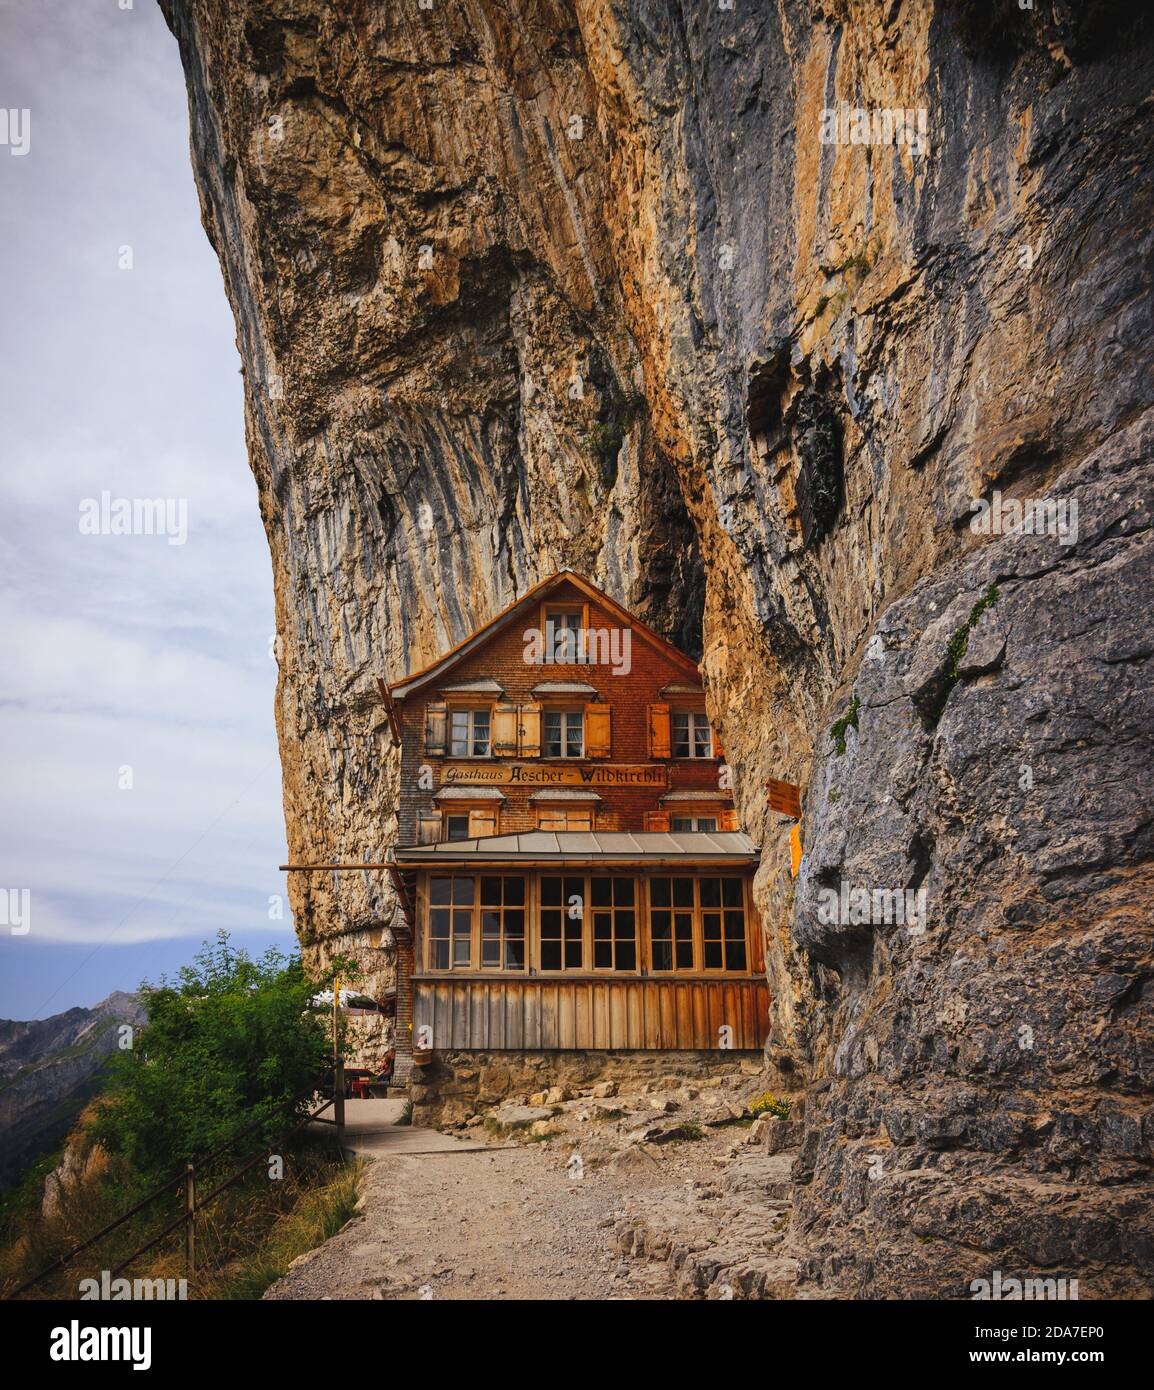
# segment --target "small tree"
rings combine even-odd
[[[310,1093],[321,1084],[332,1052],[322,1016],[309,1007],[317,984],[306,979],[299,957],[271,949],[257,962],[231,944],[223,931],[170,981],[140,987],[149,1019],[133,1050],[114,1059],[111,1087],[94,1124],[95,1135],[110,1151],[122,1155],[137,1176],[147,1182],[161,1181],[256,1123],[250,1145],[275,1138],[307,1106]]]

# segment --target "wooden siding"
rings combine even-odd
[[[414,980],[414,1029],[430,1026],[432,1049],[499,1050],[718,1050],[723,1025],[731,1026],[733,1050],[761,1050],[768,1036],[770,995],[765,979],[684,980],[628,979],[466,979],[437,977]]]

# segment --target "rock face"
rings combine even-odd
[[[136,995],[117,991],[91,1009],[75,1008],[49,1018],[27,1022],[0,1020],[0,1183],[12,1182],[37,1155],[51,1148],[67,1135],[84,1104],[100,1089],[103,1064],[119,1048],[119,1025],[142,1026],[147,1019]]]
[[[702,659],[713,715],[730,758],[745,828],[765,846],[758,886],[775,995],[774,1053],[810,1078],[792,1230],[809,1296],[969,1296],[970,1279],[1039,1270],[1081,1278],[1082,1297],[1152,1292],[1150,797],[1151,202],[1154,51],[1146,9],[1118,3],[827,0],[691,5],[672,0],[430,0],[425,3],[162,0],[188,72],[194,165],[207,231],[219,253],[244,361],[249,446],[271,548],[281,649],[278,709],[290,853],[297,862],[378,860],[395,829],[396,766],[373,681],[418,667],[563,563],[582,571]],[[394,903],[380,874],[294,874],[290,887],[300,939],[317,954],[352,945],[387,979]],[[767,775],[804,786],[803,872],[790,879],[787,825],[766,806]],[[1014,535],[976,502],[1064,501]],[[915,906],[906,921],[862,920],[852,890]]]

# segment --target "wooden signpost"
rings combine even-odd
[[[766,784],[769,795],[769,804],[771,809],[794,819],[800,819],[802,814],[800,798],[800,789],[797,785],[774,779],[769,779]]]

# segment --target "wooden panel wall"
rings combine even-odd
[[[701,981],[645,980],[485,980],[452,978],[414,982],[414,1026],[431,1025],[433,1050],[553,1050],[557,1049],[718,1050],[723,1024],[732,1028],[731,1047],[736,1050],[761,1050],[768,1035],[770,995],[765,979]]]

